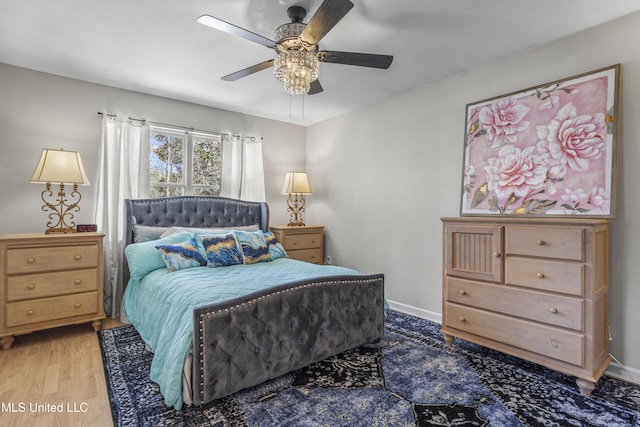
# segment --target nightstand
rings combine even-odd
[[[3,290],[0,294],[0,344],[4,350],[10,349],[16,335],[67,325],[90,322],[95,330],[99,330],[104,317],[103,300],[103,233],[47,234],[31,233],[29,234],[10,234],[0,236],[0,274]]]
[[[287,252],[289,258],[317,264],[323,264],[324,249],[323,246],[323,226],[273,226],[269,228],[274,234],[276,238],[284,247]]]

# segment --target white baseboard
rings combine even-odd
[[[390,308],[396,311],[432,321],[437,323],[442,324],[442,317],[441,313],[437,313],[390,300],[387,300]],[[625,381],[635,384],[640,385],[640,370],[623,366],[615,361],[612,361],[605,372],[605,375]]]
[[[396,311],[414,316],[432,321],[437,323],[442,324],[442,314],[418,308],[401,303],[390,300],[387,300],[390,308]]]

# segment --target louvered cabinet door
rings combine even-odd
[[[502,251],[503,227],[494,225],[473,225],[445,224],[444,228],[445,262],[445,275],[450,276],[494,282],[498,283],[502,281],[503,273]]]

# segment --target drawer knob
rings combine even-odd
[[[541,246],[544,245],[545,245],[546,242],[544,240],[540,239],[538,239],[536,243]]]
[[[27,284],[27,289],[31,290],[35,289],[36,285],[32,283],[28,285]]]
[[[557,308],[553,307],[552,306],[549,310],[550,313],[553,314],[557,314],[558,312]]]
[[[314,239],[312,239],[312,243],[315,244],[316,242],[316,240]]]
[[[30,316],[35,314],[35,310],[31,309],[27,311],[27,315],[29,315]]]
[[[74,306],[74,308],[80,308],[81,306],[81,304],[80,303],[76,303]]]
[[[79,285],[83,282],[79,279],[76,279],[74,282],[75,285]]]
[[[317,258],[316,257],[315,254],[312,254],[311,257],[313,259]]]
[[[543,278],[546,276],[543,273],[539,272],[537,274],[536,272],[536,277],[539,278]]]
[[[494,252],[494,254],[493,254],[495,258],[498,258],[502,255],[498,252]]]
[[[27,261],[27,263],[31,264],[35,262],[35,259],[33,258],[28,258]]]
[[[460,291],[459,289],[459,294],[462,295],[466,295],[466,291],[461,289]]]
[[[552,348],[558,348],[558,342],[554,339],[550,339],[548,343],[548,345]]]
[[[74,260],[78,261],[79,260],[82,258],[81,255],[77,254],[74,256]]]
[[[460,316],[459,319],[460,322],[466,322],[466,318],[462,316]]]
[[[294,240],[293,243],[295,245],[297,245],[297,241]]]

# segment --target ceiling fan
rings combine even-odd
[[[393,56],[361,53],[319,50],[318,43],[350,10],[355,5],[349,0],[324,0],[314,15],[307,24],[303,23],[307,13],[306,9],[300,6],[292,6],[287,9],[287,14],[291,21],[278,27],[275,32],[275,41],[209,15],[200,16],[197,21],[202,24],[254,42],[276,51],[276,57],[222,77],[224,81],[234,81],[273,66],[276,77],[284,83],[285,90],[292,94],[315,94],[324,91],[318,79],[320,61],[324,62],[383,69],[387,69],[393,61]]]

